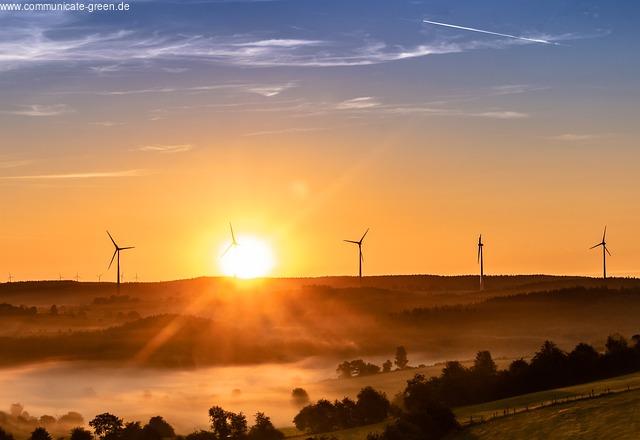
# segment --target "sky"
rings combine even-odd
[[[105,231],[109,230],[121,245],[136,246],[122,257],[124,279],[161,280],[220,274],[220,254],[230,242],[229,221],[240,238],[250,236],[266,241],[274,256],[273,277],[357,274],[357,249],[341,240],[356,240],[370,227],[364,246],[364,274],[476,274],[476,242],[483,233],[486,271],[491,274],[538,273],[600,275],[602,254],[588,248],[599,242],[607,224],[611,275],[640,275],[638,111],[640,84],[640,29],[636,26],[640,5],[630,1],[548,0],[525,1],[249,0],[137,0],[124,12],[0,12],[0,233],[0,278],[35,279],[79,278],[86,281],[116,278],[107,268],[113,249]]]

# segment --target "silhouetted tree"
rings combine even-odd
[[[407,351],[406,350],[404,346],[399,346],[396,350],[395,359],[395,363],[398,369],[403,369],[407,367],[408,363]]]
[[[387,426],[382,434],[376,434],[368,436],[368,440],[431,440],[440,439],[451,431],[459,427],[454,414],[451,410],[434,399],[432,384],[422,375],[416,375],[413,379],[409,380],[405,389],[402,394],[406,411],[393,423]]]
[[[371,387],[367,386],[361,390],[357,396],[356,409],[357,418],[360,424],[371,424],[380,422],[388,417],[391,405],[385,394],[377,391]]]
[[[382,365],[382,372],[386,373],[390,372],[393,365],[392,361],[390,360],[386,360]]]
[[[184,440],[217,440],[217,437],[212,432],[208,431],[200,430],[201,431],[196,431],[187,435]]]
[[[45,428],[41,427],[37,427],[30,435],[30,440],[52,440],[52,438],[48,431]]]
[[[352,373],[351,364],[349,361],[345,361],[341,363],[340,363],[336,369],[337,374],[338,373],[339,378],[348,378],[352,377]]]
[[[246,417],[241,413],[235,413],[226,411],[217,405],[209,409],[209,415],[211,423],[212,431],[216,439],[222,440],[223,439],[236,440],[244,438],[247,432],[247,426]]]
[[[85,429],[81,427],[76,427],[71,430],[70,435],[70,440],[93,440],[93,435],[90,431]]]
[[[114,415],[109,413],[98,414],[93,420],[89,421],[89,426],[91,426],[98,437],[103,440],[108,439],[116,438],[123,426],[123,420]]]
[[[539,350],[532,359],[530,364],[532,380],[537,389],[547,389],[556,387],[566,383],[568,375],[567,372],[568,368],[567,355],[561,350],[551,341],[545,341]]]
[[[143,431],[143,438],[146,440],[159,440],[164,439],[171,438],[175,437],[175,432],[172,426],[167,422],[160,416],[155,416],[150,419],[148,423],[144,426]]]
[[[50,308],[49,313],[54,316],[57,316],[59,312],[58,313],[58,308],[54,303]]]
[[[248,439],[253,440],[280,440],[284,438],[284,434],[275,428],[270,419],[264,413],[258,412],[255,417],[255,424],[251,428],[248,433]]]
[[[297,429],[301,431],[308,431],[314,433],[330,432],[338,428],[339,426],[336,422],[336,415],[335,406],[329,401],[325,399],[321,399],[316,404],[312,404],[305,407],[294,417],[294,423]]]
[[[14,436],[9,433],[5,431],[0,427],[0,440],[14,440]]]
[[[472,369],[473,372],[482,376],[487,377],[494,376],[497,372],[497,365],[493,360],[490,351],[479,351],[476,356],[474,362]]]
[[[143,429],[141,424],[138,420],[133,422],[129,422],[125,423],[124,428],[120,431],[118,435],[119,439],[117,440],[142,440],[146,438],[143,434]]]
[[[598,372],[600,357],[600,355],[592,346],[585,343],[580,343],[568,355],[569,370],[572,383],[578,383],[594,379],[598,376]]]
[[[308,404],[310,400],[307,391],[302,388],[297,388],[293,389],[291,395],[293,404],[300,407]]]

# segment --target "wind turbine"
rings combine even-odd
[[[355,244],[358,246],[359,256],[359,278],[362,279],[362,268],[363,258],[362,247],[363,241],[369,231],[369,229],[367,229],[359,241],[349,240],[342,240],[345,242]]]
[[[117,254],[117,284],[118,292],[120,289],[121,278],[120,271],[120,251],[132,249],[135,247],[119,247],[109,232],[108,230],[107,233],[113,244],[115,248],[115,250],[109,265],[107,269],[110,269]]]
[[[8,278],[8,282],[11,283],[13,282],[13,278],[14,278],[12,274],[10,273],[9,272]]]
[[[232,241],[231,243],[223,253],[222,256],[223,257],[232,249],[238,246],[238,243],[231,223],[229,223],[230,230]]]
[[[601,242],[591,247],[590,249],[593,249],[601,246],[602,247],[603,257],[603,277],[606,281],[607,277],[606,262],[607,253],[610,257],[611,255],[606,245],[606,237],[607,227],[605,226],[603,235],[602,240]]]
[[[482,235],[480,234],[478,241],[478,262],[480,265],[480,290],[484,290],[484,272],[483,251],[483,247],[484,245],[482,241]]]

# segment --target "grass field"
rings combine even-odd
[[[486,423],[473,426],[451,437],[450,440],[490,439],[533,439],[537,438],[588,439],[640,439],[640,390],[562,404],[520,413],[506,417],[499,417]],[[528,394],[486,403],[458,408],[454,410],[461,423],[467,422],[472,415],[476,421],[482,416],[486,418],[497,412],[501,416],[504,410],[521,410],[527,407],[533,408],[541,404],[549,404],[551,401],[587,395],[593,391],[597,395],[609,389],[613,391],[640,387],[640,373],[626,375],[585,384]],[[365,440],[369,433],[383,431],[384,423],[330,433],[339,440]],[[288,438],[307,438],[293,428],[284,430]],[[392,373],[386,380],[392,381]]]
[[[449,440],[494,439],[498,440],[523,439],[579,439],[583,440],[610,439],[640,439],[640,391],[632,391],[555,406],[494,420],[490,422],[474,426],[448,438]]]

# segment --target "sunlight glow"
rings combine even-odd
[[[227,252],[220,257],[220,269],[224,275],[247,279],[262,277],[270,274],[274,266],[274,259],[272,251],[269,245],[264,241],[255,237],[247,236],[238,236],[238,245],[229,247],[227,243],[224,249],[230,248]]]

